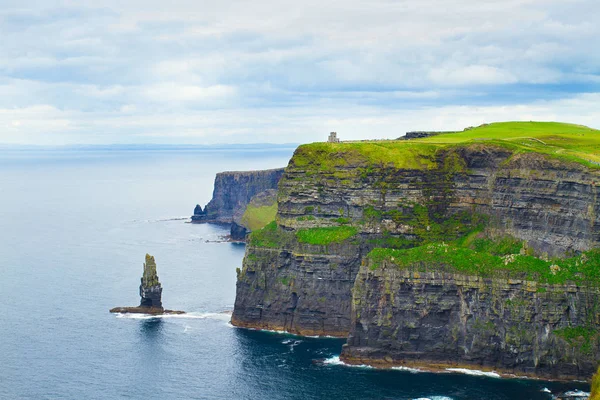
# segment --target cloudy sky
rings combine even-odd
[[[304,142],[324,139],[329,131],[337,131],[343,139],[400,137],[407,130],[458,129],[487,122],[510,120],[554,120],[578,123],[600,128],[600,2],[596,0],[377,0],[364,1],[294,0],[217,1],[93,0],[56,1],[0,0],[0,143],[40,144],[109,143],[207,143]]]

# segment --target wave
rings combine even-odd
[[[285,339],[287,340],[283,340],[281,343],[286,345],[290,345],[294,346],[299,344],[302,343],[302,340],[301,340]]]
[[[447,368],[446,371],[452,372],[461,373],[474,376],[481,376],[497,378],[501,378],[501,375],[495,372],[488,372],[477,370],[468,369],[462,368]]]
[[[405,372],[418,373],[426,372],[428,371],[424,371],[417,368],[413,368],[402,366],[397,366],[395,367],[391,367],[392,370],[405,371]]]
[[[295,333],[291,333],[287,331],[283,330],[275,330],[267,329],[251,328],[241,327],[242,329],[246,329],[256,331],[276,334],[281,335],[287,335],[297,337],[315,339],[340,339],[340,338],[332,336],[324,335],[325,336],[313,335],[300,335]]]
[[[581,391],[582,390],[575,390],[573,391],[568,391],[563,394],[566,397],[570,397],[568,396],[575,397],[581,397],[586,398],[590,396],[590,393]]]
[[[125,313],[116,313],[117,318],[146,320],[151,319],[211,319],[224,321],[229,322],[231,315],[227,313],[208,313],[190,312],[192,313],[178,314],[171,314],[155,315],[147,314]]]
[[[348,364],[342,361],[341,361],[339,356],[335,356],[322,360],[322,364],[325,365],[331,365],[342,366],[358,368],[362,368],[373,369],[374,367],[368,365],[362,364],[358,365],[352,364]]]
[[[428,397],[417,398],[413,400],[453,400],[452,398],[445,396],[430,396]]]

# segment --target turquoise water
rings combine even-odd
[[[335,339],[304,338],[290,335],[236,329],[227,324],[235,295],[235,267],[240,267],[245,246],[217,241],[227,230],[218,226],[188,224],[184,218],[190,215],[196,203],[204,204],[210,199],[214,174],[219,171],[284,167],[293,150],[209,151],[180,149],[175,151],[12,151],[0,150],[0,298],[3,304],[0,322],[0,399],[455,399],[551,399],[543,390],[588,389],[586,384],[562,384],[528,380],[505,380],[456,374],[416,373],[341,366],[335,361],[344,341]],[[165,307],[189,311],[187,316],[163,318],[123,318],[107,313],[111,307],[137,305],[139,280],[146,251],[156,257]]]

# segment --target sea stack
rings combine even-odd
[[[145,307],[163,309],[161,299],[162,291],[162,287],[159,281],[156,269],[156,263],[154,257],[146,253],[145,259],[143,275],[141,279],[141,283],[139,289],[140,296],[141,298],[140,307]]]
[[[141,283],[139,287],[139,293],[141,298],[140,305],[136,307],[117,307],[110,310],[111,313],[137,313],[157,315],[166,314],[183,314],[183,311],[165,310],[162,305],[162,287],[157,274],[156,263],[154,257],[146,253],[143,274],[141,279]]]

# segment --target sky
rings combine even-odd
[[[132,143],[185,144],[250,143],[298,143],[325,140],[331,130],[343,139],[396,138],[411,130],[453,130],[498,121],[527,120],[572,122],[600,129],[600,2],[596,0],[376,0],[364,1],[346,0],[164,1],[148,0],[58,1],[0,0],[0,143],[50,145]]]

